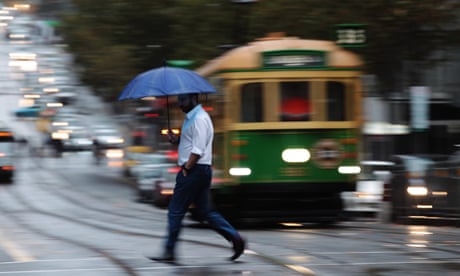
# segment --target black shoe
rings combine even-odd
[[[171,263],[175,263],[175,258],[174,254],[173,254],[169,252],[165,252],[163,255],[156,257],[148,257],[150,260],[160,262]]]
[[[239,236],[238,237],[238,238],[233,240],[232,242],[233,244],[233,249],[234,253],[230,258],[230,260],[234,261],[242,255],[246,247],[246,241],[243,237]]]

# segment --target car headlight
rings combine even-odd
[[[359,174],[361,172],[361,168],[358,166],[339,166],[338,168],[338,172],[341,174]]]
[[[114,144],[119,144],[124,143],[124,139],[120,138],[111,138],[113,139],[109,139],[108,138],[107,143]]]
[[[408,187],[407,188],[407,193],[412,196],[426,196],[428,193],[428,191],[426,187],[416,186],[410,186]]]
[[[106,152],[106,157],[109,158],[123,158],[124,155],[123,150],[119,149],[108,149]]]

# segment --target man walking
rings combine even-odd
[[[170,132],[169,137],[170,142],[174,144],[178,144],[178,165],[182,167],[176,178],[176,184],[173,195],[168,208],[168,231],[163,254],[158,257],[150,257],[151,260],[166,262],[174,262],[176,258],[175,252],[175,248],[182,225],[182,221],[189,207],[192,203],[196,206],[199,216],[205,219],[215,231],[233,244],[233,254],[229,260],[236,260],[244,251],[246,242],[232,225],[228,222],[217,212],[211,209],[209,198],[209,191],[211,183],[212,173],[211,165],[212,163],[212,147],[214,132],[213,124],[209,115],[198,102],[198,93],[178,95],[178,104],[181,109],[186,115],[182,126],[180,138]]]

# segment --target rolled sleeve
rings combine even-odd
[[[193,130],[193,135],[195,138],[192,142],[192,147],[191,152],[200,156],[202,156],[205,152],[208,140],[208,135],[209,129],[206,121],[201,118],[196,118],[193,123],[193,127],[192,132]]]

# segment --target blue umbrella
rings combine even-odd
[[[191,70],[175,67],[165,66],[149,70],[138,75],[132,80],[127,85],[119,96],[118,100],[135,99],[157,96],[166,96],[168,102],[168,96],[195,93],[212,93],[216,92],[215,88],[204,78],[195,72]],[[169,105],[167,104],[168,130],[169,128]]]
[[[136,76],[133,80],[131,80],[119,96],[118,100],[133,99],[137,99],[152,96],[165,96],[195,93],[211,93],[216,92],[215,88],[204,78],[195,72],[191,70],[175,67],[164,66],[159,68],[149,70]]]

